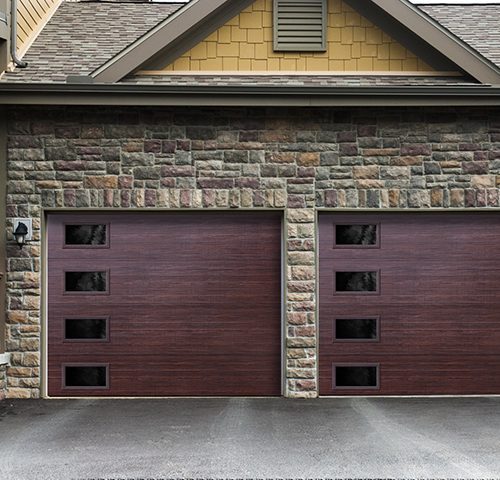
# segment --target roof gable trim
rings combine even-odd
[[[369,0],[374,4],[401,23],[410,29],[429,44],[441,52],[448,58],[470,75],[485,84],[500,84],[500,69],[495,65],[424,12],[407,0]]]
[[[219,22],[223,24],[255,0],[192,0],[187,4],[130,45],[117,55],[97,69],[91,75],[95,82],[114,83],[129,74],[167,48],[178,46],[179,41],[184,42],[191,36],[197,39],[201,34],[205,35],[205,31],[200,26],[210,20]]]
[[[190,48],[190,42],[205,34],[207,26],[214,30],[252,3],[255,0],[191,0],[191,1],[93,72],[91,76],[96,83],[115,83],[135,71],[145,63],[156,57],[162,52],[167,52],[167,57],[171,58]],[[362,3],[369,2],[409,29],[431,46],[442,53],[465,72],[484,84],[500,85],[500,71],[496,66],[425,13],[407,0],[361,0]],[[359,0],[349,0],[353,7]]]

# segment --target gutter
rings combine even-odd
[[[13,62],[17,67],[21,68],[25,68],[29,65],[17,57],[17,51],[16,53],[17,47],[17,0],[11,0],[11,41],[10,43],[11,55]]]
[[[81,105],[182,106],[337,106],[450,106],[455,105],[488,106],[500,106],[500,86],[479,85],[475,86],[414,86],[326,87],[308,86],[304,87],[282,86],[208,86],[204,85],[184,86],[129,84],[48,84],[0,83],[0,105]]]

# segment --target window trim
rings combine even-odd
[[[380,381],[380,362],[367,362],[337,363],[333,362],[332,365],[332,390],[380,390],[381,386]],[[376,367],[376,386],[336,386],[336,367]]]
[[[341,316],[336,316],[332,321],[332,343],[351,343],[355,342],[366,343],[379,343],[381,339],[380,324],[380,315],[343,315]],[[362,338],[340,339],[336,337],[336,324],[337,320],[356,320],[358,319],[375,320],[376,324],[376,338]]]
[[[110,315],[94,316],[86,316],[82,315],[76,316],[63,316],[62,319],[63,343],[110,343]],[[105,321],[106,325],[106,334],[105,338],[66,338],[66,320],[72,321],[79,320],[101,320]]]

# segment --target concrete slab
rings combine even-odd
[[[225,398],[220,399],[96,400],[40,400],[0,402],[0,480],[116,478],[363,478],[500,478],[500,398],[387,398],[383,399],[349,398],[309,400]]]

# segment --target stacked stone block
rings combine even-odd
[[[313,397],[317,395],[317,255],[316,214],[320,209],[425,209],[458,208],[485,209],[499,206],[500,162],[500,116],[495,109],[367,109],[161,108],[99,108],[95,107],[34,109],[26,107],[8,112],[8,184],[7,207],[8,236],[6,349],[13,354],[7,372],[8,397],[36,397],[40,395],[41,266],[41,231],[43,209],[122,209],[126,210],[233,209],[283,209],[285,225],[285,347],[286,395],[293,397]],[[11,240],[13,218],[32,217],[35,237],[22,251]]]

